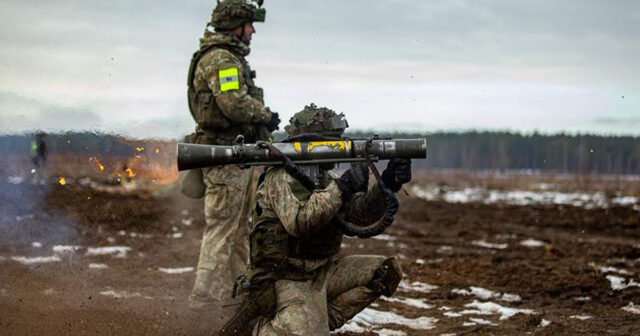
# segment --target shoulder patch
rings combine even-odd
[[[239,90],[239,85],[238,68],[233,67],[225,69],[219,71],[220,91],[224,92],[232,90]]]

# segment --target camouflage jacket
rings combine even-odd
[[[333,180],[337,177],[331,172],[326,172],[320,179],[321,189],[310,192],[281,168],[270,168],[266,173],[256,193],[256,202],[263,215],[254,219],[254,227],[261,225],[261,221],[272,219],[285,230],[290,237],[289,241],[303,247],[308,250],[307,255],[316,253],[324,256],[316,258],[298,258],[289,250],[287,264],[304,272],[311,272],[323,265],[335,254],[339,251],[342,233],[330,223],[332,219],[339,211],[344,212],[347,220],[355,224],[368,225],[381,218],[384,212],[384,202],[377,184],[370,186],[367,192],[356,193],[347,203],[343,203],[340,190]],[[331,249],[332,244],[336,245],[337,249],[327,255],[325,249]],[[314,251],[314,249],[323,249],[322,251]]]
[[[194,69],[190,70],[190,83],[189,102],[191,111],[205,139],[197,142],[204,143],[227,143],[235,138],[239,134],[243,134],[248,141],[265,140],[270,136],[265,126],[271,118],[271,112],[264,105],[262,89],[256,86],[253,81],[254,74],[245,59],[251,49],[244,43],[234,36],[207,31],[200,41],[200,52],[204,51]]]

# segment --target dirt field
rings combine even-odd
[[[507,202],[453,202],[444,198],[425,198],[409,188],[411,196],[401,196],[401,209],[395,224],[382,236],[368,240],[345,239],[343,254],[384,254],[398,256],[407,275],[395,297],[381,299],[336,334],[353,335],[640,335],[640,215],[630,202],[606,202],[605,206],[577,206],[551,203],[516,205]],[[29,180],[3,177],[0,181],[0,335],[207,335],[220,317],[212,313],[210,321],[190,315],[185,304],[194,279],[203,221],[201,201],[186,200],[173,186],[146,188],[85,185],[72,181],[62,186],[54,180],[44,185],[33,185]],[[416,186],[432,183],[443,186],[437,177],[421,176]],[[637,181],[622,181],[621,186],[637,185]]]

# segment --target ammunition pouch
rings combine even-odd
[[[181,173],[182,177],[181,184],[181,192],[186,196],[193,199],[200,199],[205,196],[206,186],[203,181],[203,173],[202,169],[198,168],[199,169],[193,169],[186,172]]]
[[[232,125],[231,121],[223,115],[216,103],[213,95],[210,91],[208,92],[193,93],[193,97],[188,99],[193,102],[195,106],[194,113],[194,119],[200,128],[208,130],[224,130],[229,129]]]
[[[195,199],[199,199],[204,197],[206,189],[203,178],[203,173],[202,169],[193,169],[186,172],[181,172],[181,185],[180,187],[181,193],[190,198]],[[190,134],[185,137],[185,142],[190,143],[197,143],[198,139],[198,134],[195,132]]]

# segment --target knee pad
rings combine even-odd
[[[390,296],[395,292],[402,278],[402,271],[400,265],[395,257],[391,257],[384,260],[380,267],[376,269],[370,282],[365,286],[368,288],[381,295]]]

